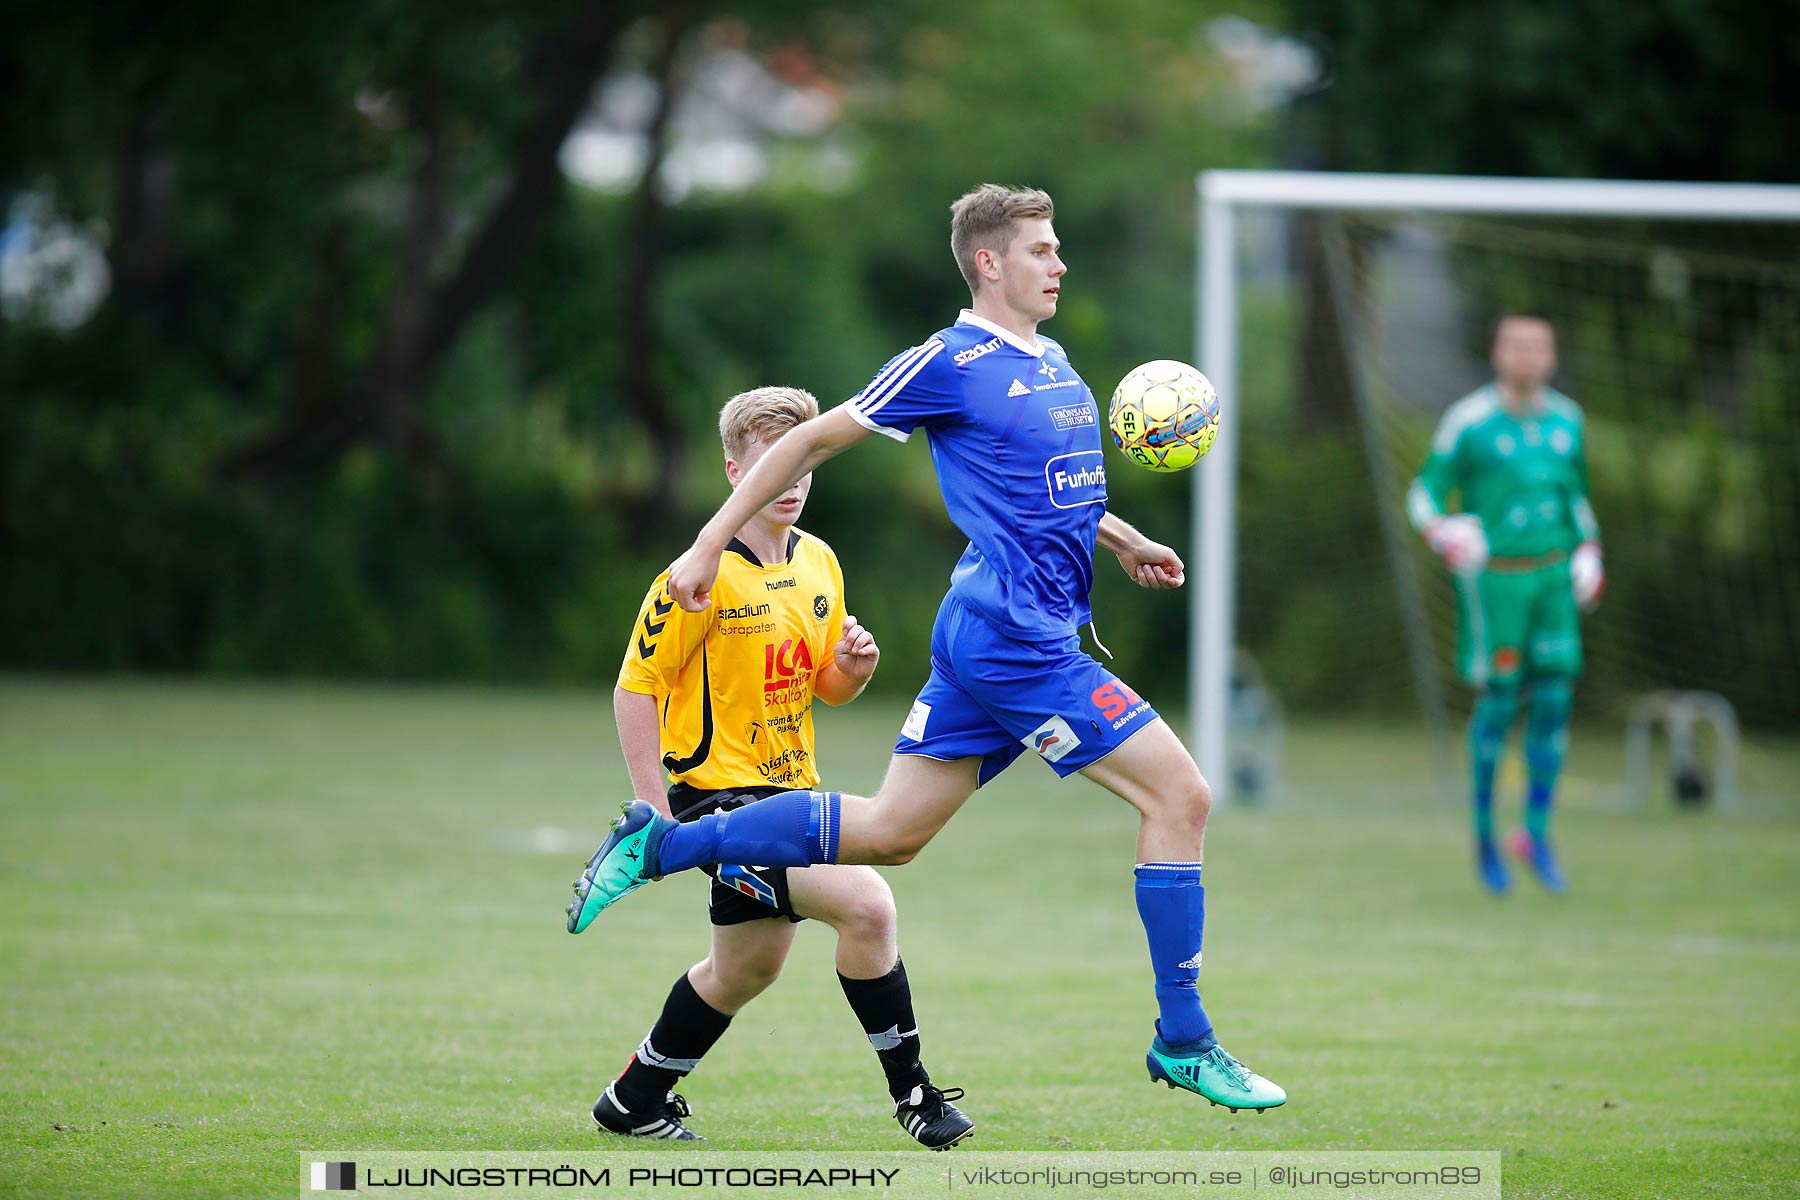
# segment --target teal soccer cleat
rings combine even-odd
[[[572,934],[582,933],[602,911],[626,895],[659,876],[655,852],[664,832],[677,824],[641,800],[633,800],[621,806],[623,814],[612,822],[610,833],[590,859],[579,880],[573,884],[574,897],[567,910],[567,929]]]
[[[1146,1060],[1152,1082],[1161,1081],[1170,1087],[1188,1090],[1232,1111],[1251,1109],[1259,1112],[1285,1104],[1287,1096],[1282,1088],[1256,1074],[1217,1044],[1203,1052],[1181,1052],[1169,1046],[1158,1033],[1154,1038]]]

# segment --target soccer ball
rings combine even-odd
[[[1134,462],[1153,471],[1170,472],[1189,468],[1209,451],[1217,434],[1221,415],[1219,398],[1213,384],[1193,366],[1173,360],[1155,360],[1136,367],[1122,379],[1111,398],[1107,425],[1116,444]]]

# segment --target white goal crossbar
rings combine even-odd
[[[1215,443],[1195,473],[1191,495],[1192,526],[1191,569],[1198,576],[1190,590],[1189,743],[1218,803],[1229,802],[1227,722],[1234,629],[1237,449],[1238,315],[1235,220],[1239,209],[1453,212],[1517,215],[1758,221],[1800,221],[1800,186],[1236,170],[1208,170],[1197,175],[1197,364],[1211,379],[1228,406]]]

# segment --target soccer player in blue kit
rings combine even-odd
[[[1224,1050],[1203,1008],[1198,987],[1204,914],[1201,859],[1211,793],[1188,751],[1152,707],[1081,647],[1079,629],[1089,623],[1095,542],[1112,552],[1138,585],[1161,589],[1183,585],[1180,557],[1106,511],[1105,467],[1095,400],[1057,343],[1036,333],[1038,324],[1054,315],[1064,272],[1048,194],[987,184],[952,205],[952,251],[973,296],[956,323],[892,359],[856,398],[795,428],[767,451],[673,567],[667,584],[673,601],[691,612],[706,608],[724,548],[752,515],[821,463],[875,433],[902,442],[925,430],[948,512],[969,540],[933,627],[931,673],[902,728],[887,775],[874,797],[796,790],[679,826],[640,801],[630,802],[576,885],[567,927],[579,933],[607,906],[654,878],[712,863],[800,867],[822,863],[902,864],[911,860],[976,790],[1029,748],[1061,776],[1081,773],[1139,810],[1135,900],[1148,937],[1159,1015],[1147,1057],[1149,1076],[1231,1108],[1268,1109],[1285,1103],[1286,1093]]]

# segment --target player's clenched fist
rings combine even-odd
[[[698,612],[709,606],[711,590],[719,570],[719,553],[705,552],[697,543],[675,561],[670,569],[667,585],[671,599],[685,611]]]
[[[834,645],[833,651],[838,670],[856,682],[865,682],[874,674],[881,653],[872,634],[858,622],[854,615],[845,614],[841,638]]]

